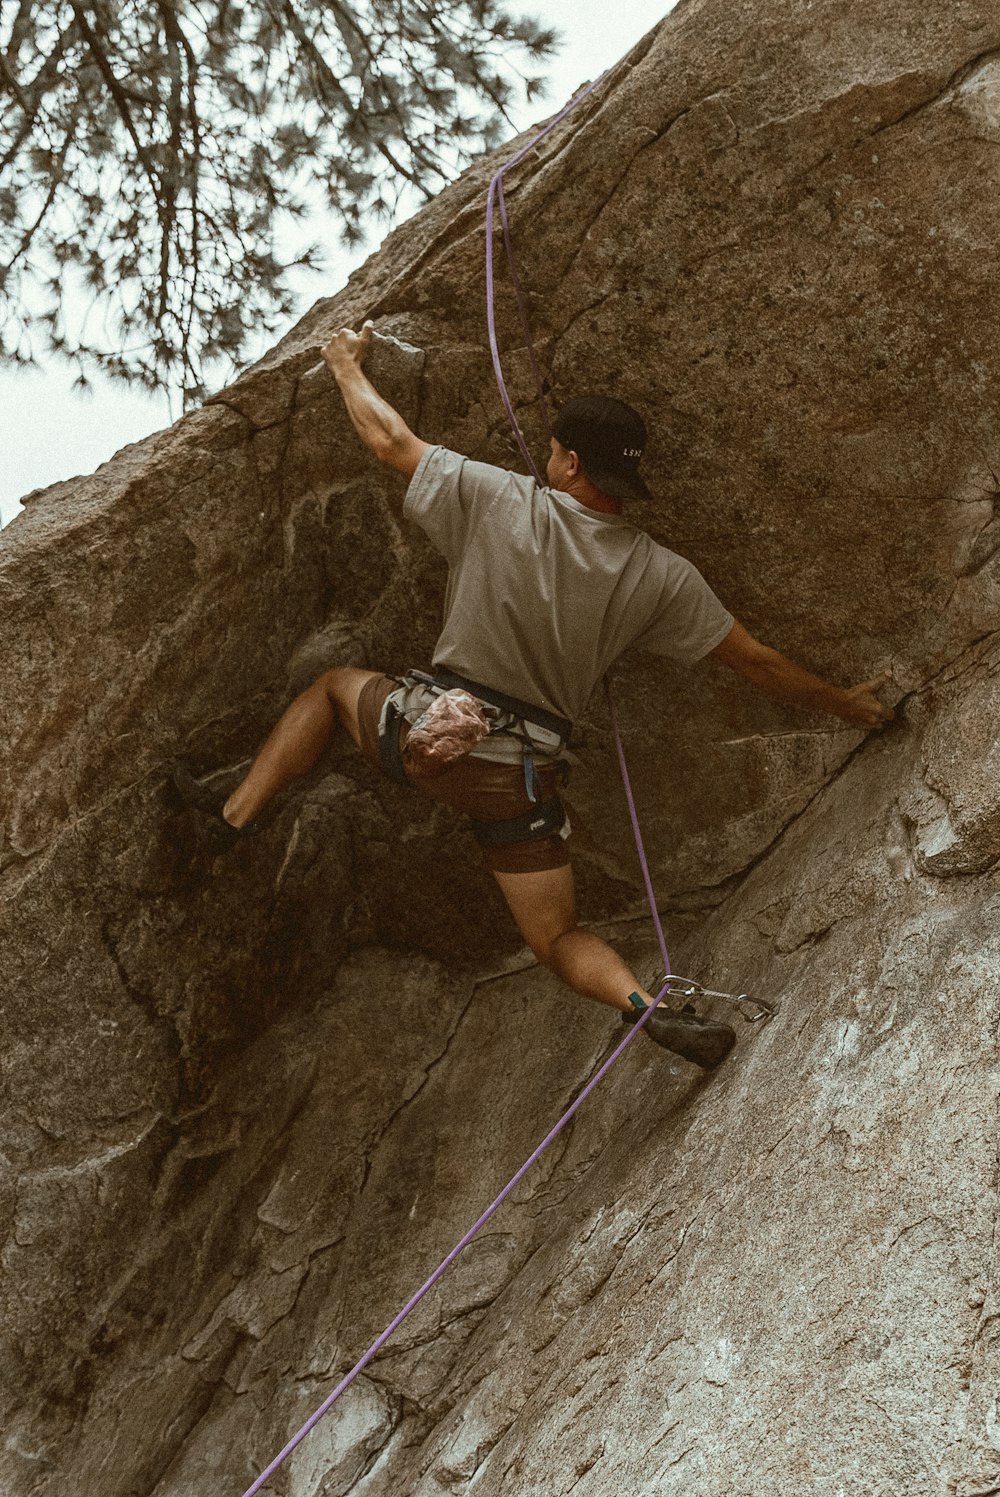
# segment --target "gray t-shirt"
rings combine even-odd
[[[725,638],[734,621],[693,565],[654,541],[624,517],[595,511],[562,492],[538,485],[534,479],[462,457],[440,446],[428,449],[409,483],[403,514],[420,525],[449,565],[442,632],[432,662],[575,722],[599,681],[620,653],[633,646],[685,663],[696,662]]]

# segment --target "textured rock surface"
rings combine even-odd
[[[984,0],[686,2],[510,183],[519,261],[553,392],[611,387],[651,416],[649,529],[695,561],[751,629],[839,681],[893,669],[900,719],[877,740],[784,711],[709,667],[685,675],[636,659],[618,685],[642,814],[682,966],[712,983],[782,995],[782,1014],[711,1081],[637,1044],[567,1137],[272,1486],[292,1497],[523,1493],[982,1497],[1000,1485],[1000,1306],[996,1276],[1000,625],[998,364],[1000,12]],[[464,830],[445,813],[378,781],[340,744],[256,841],[219,862],[198,846],[164,787],[176,756],[202,768],[244,760],[291,691],[334,659],[396,668],[426,660],[440,607],[441,565],[396,516],[401,485],[362,454],[316,354],[331,329],[370,314],[392,338],[373,353],[373,375],[423,435],[493,461],[515,461],[483,347],[483,163],[456,184],[220,399],[97,472],[42,494],[0,538],[3,611],[0,896],[3,923],[1,1489],[12,1497],[183,1497],[243,1489],[514,1169],[616,1037],[615,1025],[525,964]],[[596,704],[571,792],[583,914],[633,951],[650,948],[602,713]],[[512,380],[527,404],[526,363],[505,294],[500,327]]]

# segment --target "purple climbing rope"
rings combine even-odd
[[[608,69],[577,95],[495,173],[489,184],[486,208],[486,287],[488,336],[494,372],[500,396],[518,446],[531,472],[540,484],[544,481],[534,460],[514,411],[503,373],[497,338],[495,320],[494,234],[494,204],[498,205],[509,271],[521,328],[534,379],[537,402],[546,428],[551,430],[543,380],[537,360],[524,298],[516,266],[506,206],[503,181],[506,172],[518,164],[574,110],[597,89],[608,75]]]
[[[612,732],[635,841],[653,924],[657,935],[663,966],[664,977],[669,978],[671,974],[671,966],[664,933],[656,902],[651,875],[642,837],[614,701],[608,684],[605,679],[604,688],[612,725]]]
[[[607,76],[607,71],[581,92],[539,132],[495,173],[489,184],[486,221],[486,254],[487,266],[486,289],[488,333],[495,377],[504,407],[519,447],[533,475],[541,485],[543,480],[516,417],[503,374],[496,331],[493,244],[494,231],[493,210],[494,198],[498,204],[509,271],[523,337],[534,378],[537,399],[547,430],[551,428],[543,381],[535,351],[525,302],[516,266],[504,194],[503,180],[505,173],[522,160],[573,110],[598,88]],[[644,848],[614,702],[606,680],[605,693],[612,725],[612,733],[648,899],[666,976],[670,975],[671,967]]]
[[[646,1022],[669,987],[667,982],[651,1005],[642,1013],[623,1039],[566,1111],[493,1201],[391,1322],[260,1476],[242,1496],[253,1497],[265,1484],[387,1342],[398,1327],[409,1315],[494,1214],[555,1138],[559,1135],[582,1104],[598,1085]]]
[[[251,1486],[244,1492],[243,1497],[255,1497],[370,1362],[484,1226],[564,1128],[634,1040],[671,986],[666,979],[651,1003],[520,1168],[450,1252]],[[511,279],[541,410],[548,427],[548,414],[542,378],[531,338],[526,309],[515,265],[503,188],[503,174],[519,162],[603,81],[606,73],[577,96],[499,170],[490,182],[487,204],[487,316],[489,339],[499,393],[521,451],[538,482],[542,481],[519,424],[503,378],[496,333],[493,253],[494,199],[498,202]],[[606,685],[614,740],[647,895],[667,980],[671,969],[639,823],[613,701]]]

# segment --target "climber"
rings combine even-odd
[[[469,460],[420,439],[373,387],[361,369],[374,331],[367,321],[360,333],[341,328],[321,351],[361,440],[380,460],[409,480],[401,513],[421,527],[449,564],[444,623],[429,676],[415,671],[401,679],[345,665],[327,670],[287,708],[243,779],[226,798],[180,769],[174,780],[185,802],[208,820],[221,844],[253,832],[263,808],[282,788],[317,764],[339,720],[372,765],[468,815],[485,857],[524,939],[537,958],[577,992],[615,1008],[631,1023],[653,999],[623,960],[599,937],[578,927],[567,840],[570,829],[559,797],[571,725],[614,660],[631,645],[690,664],[709,654],[780,700],[826,711],[864,728],[880,727],[892,717],[874,695],[888,675],[841,690],[755,640],[727,611],[693,566],[651,539],[623,516],[623,502],[651,497],[637,470],[647,436],[638,412],[606,396],[570,399],[556,418],[543,488],[527,477]],[[659,1044],[708,1070],[720,1063],[736,1039],[731,1027],[660,1007],[648,1019],[645,1032]]]

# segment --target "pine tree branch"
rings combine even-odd
[[[68,0],[82,36],[93,59],[107,86],[123,124],[132,141],[140,164],[153,192],[161,225],[163,220],[163,206],[161,198],[161,187],[156,170],[140,137],[132,117],[127,93],[120,84],[101,45],[98,37],[90,25],[82,7],[77,0]]]
[[[297,40],[310,59],[316,70],[335,94],[342,105],[349,110],[356,121],[361,124],[369,144],[398,172],[429,197],[417,174],[398,159],[382,139],[373,137],[364,118],[355,110],[350,97],[332,70],[327,60],[307,31],[291,0],[284,0],[282,9]]]
[[[308,32],[294,5],[294,0],[282,0],[280,10],[288,22],[289,28],[317,71],[343,108],[349,112],[353,110],[353,104],[349,94]]]
[[[175,34],[171,27],[172,16],[168,7],[161,3],[158,7],[164,26],[170,83],[166,112],[169,131],[167,145],[173,159],[171,166],[163,173],[162,184],[164,214],[172,232],[176,220],[178,193],[178,179],[182,149],[181,61]],[[169,271],[170,249],[169,236],[163,235],[161,239],[160,272],[160,301],[159,318],[161,322],[165,316],[169,298],[170,282]]]
[[[187,312],[182,337],[186,361],[192,337],[200,270],[199,191],[201,159],[201,127],[197,104],[197,83],[198,65],[194,50],[176,15],[164,4],[165,27],[173,29],[177,44],[184,54],[187,70],[187,114],[192,143],[191,166],[188,185],[190,201],[191,219],[190,249],[191,255],[191,273],[190,292],[187,299]]]
[[[39,274],[52,310],[44,324],[50,343],[88,367],[95,364],[148,385],[177,380],[189,396],[200,393],[206,368],[227,359],[237,365],[254,334],[288,316],[293,306],[273,240],[278,215],[303,209],[295,183],[310,159],[349,235],[361,237],[366,212],[387,213],[403,188],[428,197],[496,126],[525,49],[537,56],[541,32],[510,14],[517,0],[436,0],[91,0],[3,0],[0,89],[10,102],[4,160],[17,180],[4,187],[13,214],[15,190],[27,197],[6,240],[17,257],[13,278]],[[117,312],[130,347],[101,351],[85,333],[69,338],[61,325],[66,261],[77,259],[100,305]],[[71,119],[77,123],[72,143],[64,140]]]
[[[14,269],[30,248],[55,199],[57,192],[63,181],[61,170],[76,133],[76,123],[74,120],[65,136],[57,158],[58,164],[53,171],[42,207],[31,227],[27,229],[16,252],[3,268],[8,273]]]
[[[22,85],[17,84],[19,99],[25,112],[15,139],[0,161],[0,171],[5,170],[13,161],[35,126],[48,84],[56,74],[57,66],[61,60],[69,37],[69,31],[64,31],[58,37],[52,50],[39,67],[29,87],[35,99],[30,98]]]
[[[10,36],[5,54],[5,60],[9,63],[16,61],[22,41],[27,32],[33,0],[19,0],[18,10],[11,24]]]
[[[27,116],[31,108],[31,103],[23,91],[18,80],[9,66],[6,56],[0,54],[0,74],[18,103]]]
[[[327,0],[329,8],[335,17],[338,29],[350,54],[358,76],[363,77],[365,73],[365,59],[372,69],[377,71],[378,59],[367,37],[354,18],[337,0]]]
[[[415,172],[398,159],[383,139],[375,139],[373,143],[380,154],[398,174],[402,176],[418,189],[428,201],[432,198],[433,194],[429,191]]]

